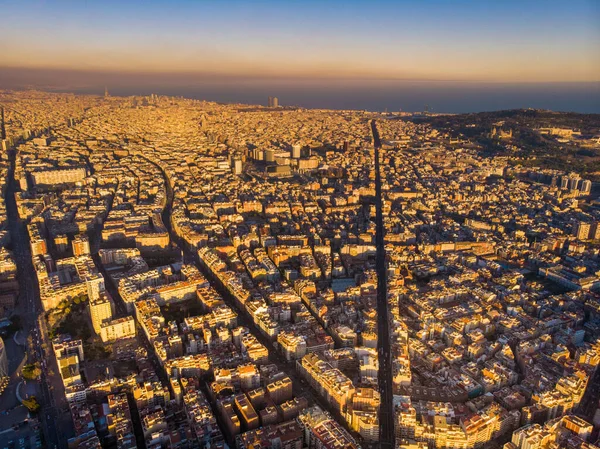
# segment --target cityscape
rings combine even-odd
[[[1,6],[6,15],[0,63],[0,449],[600,449],[600,78],[598,10],[590,1],[507,3],[423,1],[322,2],[152,2],[64,4],[26,0]],[[23,29],[15,17],[29,17]]]
[[[547,447],[547,443],[591,448],[600,419],[597,366],[600,361],[600,266],[597,255],[600,215],[593,193],[595,182],[572,172],[527,166],[512,143],[514,131],[498,121],[488,137],[514,155],[486,157],[477,141],[438,130],[427,122],[437,116],[297,109],[280,106],[273,96],[265,106],[228,105],[160,96],[113,98],[106,89],[104,96],[5,91],[1,94],[3,146],[2,304],[6,331],[2,363],[7,429],[56,447],[212,447],[369,448],[376,444],[388,447],[475,448],[494,443],[509,448]],[[547,139],[566,142],[578,148],[599,148],[599,137],[568,128],[542,127],[532,130]]]

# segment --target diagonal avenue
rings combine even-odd
[[[378,280],[377,287],[378,344],[379,362],[379,371],[378,375],[381,400],[379,413],[380,431],[380,437],[379,446],[383,449],[393,449],[395,445],[394,430],[394,421],[392,379],[392,369],[390,347],[389,315],[388,310],[386,265],[385,261],[386,257],[385,253],[381,179],[380,166],[380,153],[381,143],[375,120],[372,120],[371,127],[373,136],[375,164],[376,208],[376,268]]]

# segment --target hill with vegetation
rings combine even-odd
[[[429,123],[433,128],[449,133],[453,138],[468,139],[478,144],[483,155],[498,156],[511,156],[514,162],[527,166],[536,166],[564,170],[573,170],[600,182],[600,114],[585,114],[528,109],[502,111],[421,117],[412,119],[417,123]],[[555,128],[576,131],[571,139],[540,132],[545,128]],[[492,136],[494,128],[498,132],[512,133],[510,137]]]

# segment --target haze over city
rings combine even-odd
[[[91,93],[103,91],[104,85],[122,95],[159,93],[209,99],[214,101],[255,103],[273,90],[289,104],[312,107],[418,111],[426,104],[441,112],[461,112],[520,107],[532,107],[597,113],[600,102],[600,8],[595,1],[510,1],[498,2],[462,1],[292,2],[193,2],[55,2],[25,1],[3,2],[2,11],[5,24],[0,31],[0,81],[5,87],[33,86]]]

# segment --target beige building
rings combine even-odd
[[[112,303],[109,298],[105,296],[102,296],[95,300],[90,299],[89,306],[89,310],[93,327],[97,335],[101,333],[102,324],[112,318]]]
[[[75,168],[56,169],[35,171],[31,173],[31,177],[34,186],[41,185],[52,185],[70,183],[74,183],[83,179],[87,176],[85,168],[81,167],[73,167]]]
[[[72,242],[72,247],[74,256],[76,257],[84,255],[90,255],[90,247],[89,240],[87,236],[82,234],[78,234]]]
[[[135,321],[133,317],[129,316],[109,321],[105,321],[100,328],[100,336],[103,342],[113,342],[122,339],[133,338],[136,334]]]

